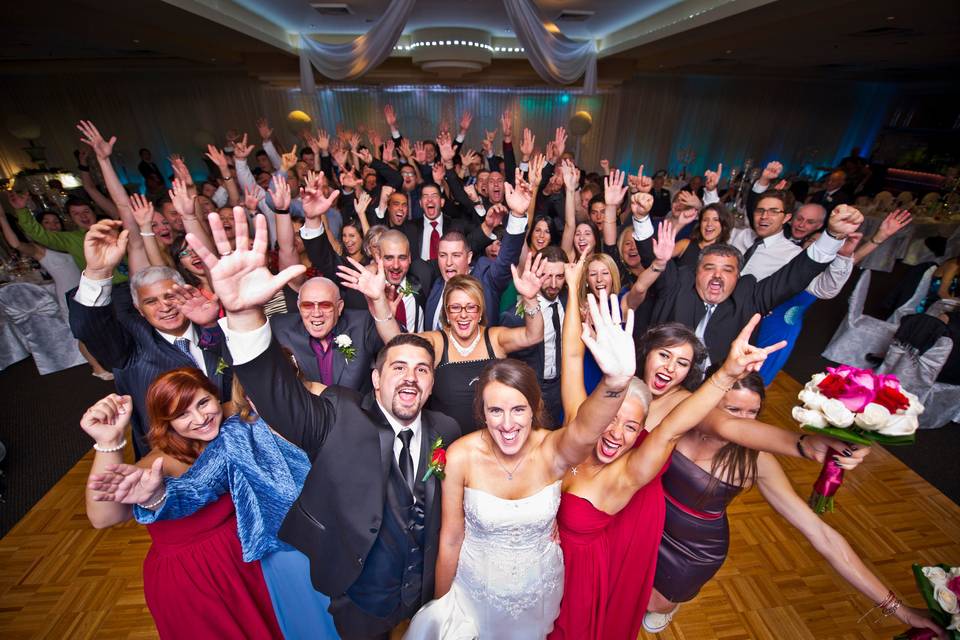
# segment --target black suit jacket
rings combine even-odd
[[[852,196],[847,192],[845,188],[841,188],[830,196],[825,190],[815,193],[810,199],[810,203],[819,204],[825,208],[828,214],[836,207],[842,204],[848,204],[852,202]]]
[[[344,309],[337,324],[330,333],[332,338],[345,333],[351,338],[356,354],[349,362],[341,351],[335,348],[333,355],[333,383],[365,392],[372,388],[371,366],[383,345],[368,311]],[[302,374],[307,380],[320,382],[320,374],[316,356],[310,344],[310,337],[298,312],[274,315],[270,317],[271,330],[279,343],[292,351]]]
[[[770,276],[758,282],[753,275],[741,276],[732,294],[716,308],[707,326],[704,339],[712,363],[719,364],[723,362],[733,341],[754,313],[765,314],[778,305],[806,288],[814,277],[825,270],[829,263],[819,263],[808,257],[806,251],[802,251],[782,268]],[[672,259],[652,287],[656,297],[652,313],[651,326],[664,322],[677,321],[694,330],[706,313],[705,305],[695,289],[695,268],[687,266],[678,268]]]
[[[273,340],[269,348],[252,361],[234,368],[262,417],[282,436],[306,452],[312,463],[301,494],[290,510],[279,532],[279,537],[304,553],[310,560],[312,581],[316,589],[330,596],[342,595],[357,579],[381,526],[386,498],[386,484],[392,461],[395,435],[371,393],[363,398],[353,390],[339,386],[330,387],[318,398],[307,392],[284,357],[277,342]],[[440,525],[440,480],[432,475],[425,486],[425,535],[422,601],[427,603],[433,597],[435,568]],[[440,436],[446,446],[462,434],[453,419],[439,413],[422,411],[421,455]],[[425,472],[422,465],[418,472],[418,482]]]
[[[114,286],[112,294],[112,304],[100,307],[87,307],[74,300],[75,290],[68,293],[69,319],[74,336],[85,344],[91,353],[103,366],[114,373],[117,393],[132,396],[134,412],[131,421],[137,460],[151,450],[147,438],[148,424],[145,400],[148,388],[159,375],[176,368],[197,366],[192,360],[162,337],[139,313],[133,306],[128,286]],[[205,328],[194,325],[204,356],[204,364],[210,380],[218,390],[221,400],[230,400],[232,375],[226,364],[221,365],[221,356],[225,353],[223,334],[218,325]]]

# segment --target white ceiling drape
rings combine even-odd
[[[597,81],[597,49],[594,40],[580,42],[574,41],[561,34],[553,33],[545,27],[532,0],[504,0],[504,5],[516,36],[526,50],[531,64],[541,78],[548,82],[567,85],[584,76],[584,91],[589,94],[595,93]]]
[[[304,93],[313,94],[316,90],[313,74],[313,67],[322,75],[333,80],[347,80],[356,79],[383,62],[391,53],[402,33],[416,0],[391,0],[387,9],[368,32],[347,43],[335,44],[327,44],[316,41],[304,34],[300,35],[300,66],[301,88]]]

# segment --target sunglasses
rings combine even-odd
[[[322,311],[326,313],[333,311],[335,304],[329,301],[300,301],[298,305],[300,309],[305,312],[317,312]]]

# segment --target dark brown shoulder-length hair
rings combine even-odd
[[[718,244],[727,244],[735,224],[734,216],[726,207],[719,203],[714,203],[704,207],[700,213],[698,219],[690,233],[690,241],[698,243],[703,240],[701,233],[701,223],[703,216],[706,211],[712,210],[717,213],[721,227],[721,232],[715,243]]]
[[[474,418],[477,425],[485,425],[485,418],[483,398],[483,391],[490,382],[497,382],[518,390],[526,399],[532,410],[533,415],[532,428],[551,428],[551,424],[545,407],[536,374],[530,366],[518,360],[509,358],[495,360],[484,368],[477,383],[474,398]]]
[[[704,345],[689,327],[678,322],[669,322],[656,325],[648,329],[637,343],[637,370],[642,374],[647,356],[652,352],[663,347],[674,347],[684,344],[689,344],[692,348],[693,354],[690,369],[680,385],[687,390],[694,391],[704,379],[703,375],[704,365],[707,355],[707,351]]]
[[[706,499],[721,481],[729,485],[754,486],[758,473],[757,461],[759,452],[728,441],[713,457],[710,470],[711,478],[705,490],[701,500]],[[748,390],[758,395],[762,403],[765,398],[765,391],[763,379],[757,372],[751,372],[733,385],[732,390],[741,389]]]
[[[202,441],[185,438],[176,432],[171,425],[171,421],[188,409],[198,391],[206,391],[219,401],[219,394],[217,389],[199,369],[191,367],[184,367],[165,372],[156,378],[147,390],[146,402],[149,424],[148,441],[152,447],[185,463],[190,464],[194,462],[206,444]]]

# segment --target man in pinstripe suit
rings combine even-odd
[[[76,293],[68,296],[70,323],[74,333],[105,367],[113,371],[118,394],[130,394],[135,408],[132,419],[135,455],[138,459],[151,449],[147,440],[148,424],[145,403],[147,389],[159,374],[180,367],[196,367],[202,370],[219,390],[222,400],[229,400],[232,376],[221,355],[225,353],[222,332],[216,324],[219,304],[184,286],[182,276],[168,267],[150,267],[135,274],[131,280],[129,290],[121,286],[114,289],[111,280],[112,270],[124,256],[126,248],[126,232],[120,233],[121,221],[103,220],[92,226],[84,241],[84,254],[87,262]]]

